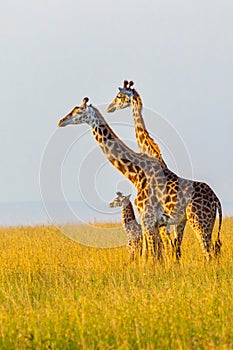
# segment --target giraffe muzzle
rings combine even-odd
[[[59,127],[64,127],[69,124],[70,124],[70,120],[69,116],[67,116],[65,117],[60,120],[59,119],[58,126]]]
[[[116,109],[115,105],[114,104],[110,104],[106,109],[107,114],[108,113],[111,113],[115,111]]]

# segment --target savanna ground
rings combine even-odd
[[[222,239],[223,243],[221,260],[205,264],[196,238],[190,229],[186,227],[183,245],[183,254],[180,264],[173,262],[166,264],[157,263],[153,265],[141,266],[137,263],[129,263],[127,248],[98,249],[81,245],[63,235],[56,227],[44,227],[0,228],[0,349],[166,349],[233,349],[233,244],[232,240],[233,218],[224,218],[222,230]],[[80,234],[91,235],[94,228],[90,226],[80,227]],[[113,228],[112,234],[122,236],[122,228]]]

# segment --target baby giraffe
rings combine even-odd
[[[131,195],[125,196],[120,192],[116,192],[117,196],[109,205],[111,207],[122,207],[122,222],[123,226],[128,238],[128,242],[127,247],[128,245],[131,255],[133,261],[135,257],[136,252],[137,254],[138,252],[140,256],[142,252],[142,231],[141,226],[136,220],[134,211],[133,206],[130,200]]]

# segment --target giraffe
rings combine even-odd
[[[128,238],[128,247],[130,248],[132,255],[132,260],[134,260],[135,252],[139,252],[140,256],[142,252],[142,229],[140,224],[136,220],[134,211],[133,206],[130,200],[131,195],[125,196],[120,192],[116,192],[117,196],[110,204],[110,207],[122,207],[122,223],[125,231],[126,231]],[[158,259],[161,260],[163,259],[162,253],[163,243],[160,237],[158,237]]]
[[[121,193],[122,192],[116,192],[117,196],[109,205],[111,208],[116,207],[121,207],[122,209],[122,221],[123,227],[126,233],[128,238],[128,242],[127,247],[128,245],[132,258],[133,261],[136,253],[139,253],[139,255],[141,255],[142,245],[142,230],[141,225],[137,222],[134,211],[133,206],[130,200],[130,195],[126,196]]]
[[[123,83],[123,88],[119,88],[119,91],[115,99],[109,105],[106,110],[109,114],[117,110],[131,107],[134,120],[136,138],[140,152],[148,155],[158,160],[163,168],[168,168],[163,158],[159,147],[150,136],[145,126],[144,120],[142,114],[142,109],[143,107],[141,98],[139,94],[136,90],[131,88],[134,84],[131,80],[129,83],[126,79]],[[160,229],[160,234],[162,238],[164,247],[166,248],[166,251],[170,251],[170,248],[174,249],[173,244],[170,235],[170,227],[161,226]],[[177,258],[180,257],[180,249],[176,253]],[[176,240],[176,234],[175,236],[175,242]]]
[[[219,254],[221,245],[220,238],[221,221],[222,215],[221,206],[220,202],[214,192],[207,184],[195,181],[184,179],[179,177],[167,168],[162,168],[157,159],[152,158],[145,154],[137,153],[133,151],[121,141],[107,123],[97,108],[88,103],[89,99],[84,97],[82,104],[78,107],[76,107],[58,122],[58,127],[64,127],[71,124],[76,125],[87,123],[90,127],[94,137],[105,155],[112,165],[134,184],[138,192],[135,203],[141,219],[143,239],[142,255],[147,258],[157,256],[157,246],[159,234],[159,226],[165,226],[176,225],[188,221],[196,234],[206,260],[210,260],[214,252]],[[212,233],[217,209],[219,212],[219,228],[214,248],[212,242]],[[208,220],[204,219],[208,216]]]
[[[156,197],[154,195],[153,199],[149,198],[147,178],[143,168],[148,168],[149,157],[139,155],[134,152],[123,143],[112,130],[98,110],[98,109],[91,105],[87,105],[89,98],[84,98],[82,104],[78,107],[73,108],[71,112],[59,121],[58,126],[63,127],[70,124],[80,124],[87,123],[91,128],[93,135],[106,157],[113,165],[117,169],[127,178],[132,182],[141,196],[138,200],[136,206],[139,213],[141,216],[143,213],[142,224],[142,229],[145,234],[143,236],[143,254],[146,258],[156,255],[157,239],[157,227],[155,227],[155,221],[153,213],[156,201]],[[158,164],[154,164],[159,175],[161,168]],[[161,172],[160,176],[162,179],[163,175]],[[156,192],[151,189],[150,192]],[[140,166],[142,163],[143,167]]]
[[[141,98],[138,92],[132,87],[134,84],[131,80],[129,83],[126,79],[123,83],[123,88],[119,88],[119,91],[117,95],[109,105],[107,108],[108,113],[114,112],[116,110],[123,109],[129,107],[131,108],[134,120],[136,138],[138,145],[140,151],[158,160],[163,168],[167,168],[167,166],[163,159],[159,147],[150,136],[145,126],[142,114],[142,110],[143,106]],[[179,260],[181,256],[181,246],[186,220],[182,220],[180,224],[177,225],[174,234],[174,242],[176,258]],[[165,246],[167,246],[167,241],[173,246],[172,242],[170,238],[170,227],[165,228],[164,226],[160,229],[160,233],[163,239]],[[205,188],[206,196],[206,200],[210,202],[213,200],[213,190],[208,191],[207,192]],[[221,212],[221,206],[216,195],[214,199]],[[198,192],[200,191],[200,187],[206,187],[201,183],[198,184],[200,185],[194,188]],[[220,248],[221,242],[218,240],[216,248],[218,251]],[[213,219],[207,217],[203,219],[203,225],[205,225],[205,221]],[[220,213],[220,225],[222,218],[222,213]],[[165,238],[165,231],[168,237],[168,241]],[[199,200],[202,200],[201,196]]]

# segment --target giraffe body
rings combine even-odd
[[[135,153],[120,140],[107,123],[96,107],[87,104],[88,99],[86,97],[80,107],[76,107],[66,116],[59,121],[60,127],[72,124],[81,124],[86,123],[91,127],[93,135],[107,158],[113,165],[117,169],[134,184],[138,192],[135,202],[138,211],[141,217],[141,224],[143,236],[143,251],[142,253],[145,257],[157,255],[157,246],[159,235],[159,228],[163,226],[177,225],[188,220],[194,228],[202,245],[203,251],[207,259],[210,258],[212,245],[211,239],[212,233],[212,227],[215,220],[216,212],[217,207],[219,210],[219,215],[221,215],[221,206],[218,200],[218,206],[215,200],[210,207],[205,201],[206,191],[200,190],[203,186],[211,192],[213,197],[217,195],[205,184],[199,183],[199,201],[194,195],[194,191],[197,182],[181,178],[166,168],[161,166],[158,160],[152,158],[145,154]],[[201,221],[202,217],[198,215],[201,208],[203,214],[212,218],[212,224],[206,224]],[[220,224],[219,226],[218,241],[220,232]]]

